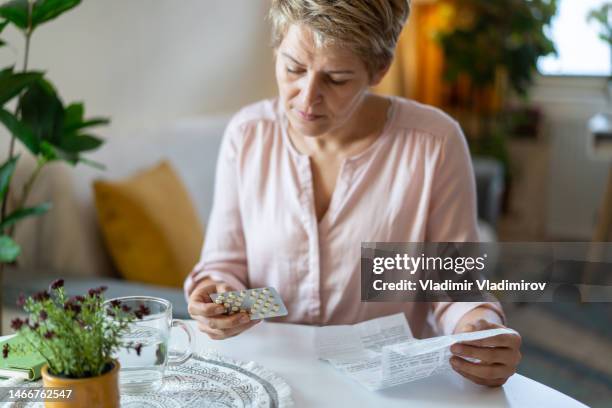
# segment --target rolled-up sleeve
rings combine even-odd
[[[235,118],[228,125],[223,136],[216,169],[215,184],[213,204],[206,236],[200,259],[186,279],[184,285],[185,295],[187,299],[197,283],[206,278],[224,282],[239,290],[247,287],[247,264],[243,228],[239,198],[239,181],[237,167],[238,144],[240,140],[241,128]]]
[[[433,182],[427,229],[427,241],[434,242],[480,242],[477,223],[476,189],[473,169],[467,143],[459,125],[455,123],[454,129],[445,139],[438,160]],[[497,302],[436,302],[432,304],[434,321],[440,334],[452,334],[458,323],[465,314],[478,307],[485,307],[491,309],[499,314],[501,321],[505,323],[505,317],[501,305]]]

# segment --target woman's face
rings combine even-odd
[[[276,52],[276,76],[281,101],[286,111],[292,128],[305,136],[318,136],[333,133],[348,123],[360,106],[369,87],[381,78],[370,79],[365,64],[352,52],[334,45],[316,48],[313,32],[305,26],[291,25]]]

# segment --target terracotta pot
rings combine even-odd
[[[97,408],[112,408],[119,407],[120,397],[118,376],[120,366],[118,361],[113,360],[113,368],[109,371],[99,376],[87,378],[75,379],[56,376],[49,373],[47,364],[43,367],[41,372],[45,388],[60,388],[72,390],[71,398],[64,401],[57,399],[53,402],[45,401],[45,406],[49,408],[74,408],[78,407]]]

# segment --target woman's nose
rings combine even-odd
[[[303,79],[301,86],[300,95],[303,109],[305,109],[315,105],[322,100],[321,86],[320,85],[319,80],[316,75],[306,75]]]

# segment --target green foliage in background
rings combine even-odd
[[[461,74],[466,74],[477,89],[494,85],[498,68],[503,68],[507,72],[510,85],[518,94],[525,95],[532,82],[538,58],[556,52],[553,42],[549,38],[546,32],[557,9],[557,0],[456,0],[456,25],[452,31],[440,33],[439,38],[445,57],[445,79],[454,83]]]
[[[15,223],[27,217],[41,215],[48,211],[52,205],[46,203],[31,207],[26,206],[28,197],[39,174],[49,162],[62,161],[74,166],[80,162],[99,167],[100,165],[85,158],[82,154],[93,150],[101,146],[104,141],[89,132],[92,127],[108,124],[108,118],[85,118],[85,109],[82,102],[65,105],[52,83],[46,78],[44,72],[27,70],[31,38],[34,32],[40,25],[56,18],[80,4],[81,0],[11,0],[0,5],[0,34],[10,24],[23,33],[25,43],[23,66],[19,71],[12,65],[0,69],[0,123],[4,125],[11,134],[8,157],[0,166],[0,199],[2,203],[0,222],[0,263],[13,262],[21,251],[13,239]],[[17,139],[36,160],[36,167],[20,189],[15,188],[11,183],[19,157],[15,152],[15,143]],[[17,204],[12,212],[8,215],[8,200],[11,193],[15,194]],[[11,112],[6,106],[17,97],[17,108]],[[0,48],[7,43],[0,39]]]
[[[612,47],[612,2],[606,2],[598,9],[591,11],[588,17],[589,21],[598,23],[600,27],[599,38],[606,42]]]

